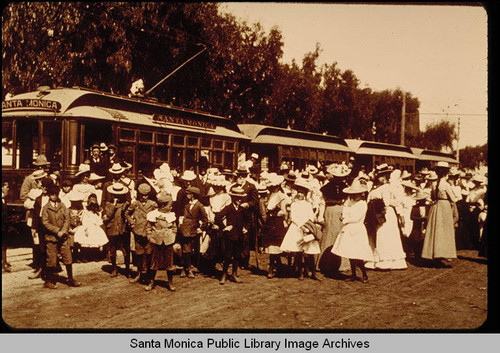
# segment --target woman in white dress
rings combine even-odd
[[[395,192],[392,186],[388,182],[388,176],[391,171],[387,165],[381,165],[376,172],[377,183],[368,195],[368,202],[377,199],[381,199],[385,206],[385,222],[378,227],[376,231],[376,237],[375,246],[373,251],[374,261],[367,262],[365,266],[371,269],[379,269],[383,270],[398,269],[406,269],[407,265],[405,260],[406,256],[402,245],[398,220],[395,209],[401,202],[401,198],[399,192]]]
[[[348,199],[345,201],[342,212],[342,220],[343,226],[332,248],[332,253],[342,257],[348,258],[350,263],[352,274],[346,281],[352,281],[359,280],[356,274],[356,267],[360,268],[363,277],[360,279],[364,284],[369,280],[365,268],[364,261],[373,261],[373,253],[369,243],[368,235],[364,222],[367,209],[367,203],[363,198],[363,193],[369,191],[362,181],[356,178],[350,187],[342,189],[348,195]]]
[[[312,204],[306,200],[307,195],[310,190],[308,183],[298,177],[293,186],[297,193],[290,207],[290,224],[282,243],[281,242],[280,250],[291,254],[295,259],[294,267],[298,266],[298,276],[299,280],[304,280],[304,270],[303,257],[304,247],[299,244],[303,241],[304,233],[301,228],[307,221],[311,221],[315,218]],[[306,246],[308,253],[315,253],[315,244]],[[318,255],[320,253],[319,244],[316,240],[317,250]]]

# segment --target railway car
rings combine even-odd
[[[213,167],[236,169],[239,149],[250,139],[241,133],[236,124],[232,120],[202,112],[158,103],[157,101],[115,95],[77,87],[69,88],[57,88],[41,87],[37,91],[20,94],[2,102],[2,180],[9,181],[12,194],[8,204],[20,206],[19,190],[25,176],[33,172],[34,168],[32,164],[39,154],[44,154],[49,161],[60,161],[62,176],[71,178],[78,170],[78,165],[89,158],[90,148],[95,143],[115,144],[121,157],[133,166],[129,172],[131,178],[138,179],[144,170],[154,168],[164,162],[168,162],[172,169],[176,169],[181,172],[189,167],[198,171],[199,162],[204,159]]]
[[[355,163],[357,168],[364,166],[367,171],[371,170],[378,165],[385,163],[393,166],[397,169],[406,170],[411,173],[415,172],[415,162],[417,158],[413,153],[410,147],[385,143],[352,139],[345,139],[346,143],[355,152]]]
[[[258,153],[262,160],[262,166],[271,171],[276,171],[283,162],[287,162],[294,169],[303,169],[309,164],[316,165],[319,163],[326,165],[335,162],[349,161],[352,151],[343,139],[338,137],[302,131],[255,124],[239,124],[238,126],[241,132],[251,139],[249,153]]]
[[[423,168],[434,169],[435,165],[440,161],[448,162],[452,166],[459,167],[459,161],[457,161],[453,154],[436,151],[426,149],[411,147],[412,152],[416,157],[416,170],[418,171]]]

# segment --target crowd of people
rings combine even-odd
[[[166,289],[174,291],[174,275],[194,279],[199,272],[217,278],[222,286],[228,281],[240,283],[239,270],[249,270],[251,250],[255,251],[255,262],[259,266],[257,253],[267,254],[269,262],[266,272],[269,279],[291,273],[300,280],[307,278],[318,280],[336,273],[350,271],[345,281],[368,281],[368,270],[405,270],[408,261],[440,267],[450,267],[452,259],[457,258],[457,249],[471,249],[479,251],[479,256],[486,257],[487,177],[452,168],[445,162],[438,162],[433,170],[423,169],[413,174],[385,164],[377,165],[369,174],[364,167],[355,168],[351,162],[334,163],[326,166],[309,165],[302,170],[295,170],[285,162],[276,171],[262,170],[256,153],[235,170],[207,168],[197,174],[191,169],[178,174],[165,162],[144,175],[135,183],[126,173],[133,166],[117,157],[116,146],[97,145],[91,146],[91,158],[80,165],[74,180],[61,180],[60,172],[41,155],[34,164],[40,167],[25,179],[20,194],[27,212],[27,222],[33,238],[33,273],[29,278],[42,278],[47,289],[57,288],[59,262],[64,263],[67,272],[66,285],[81,286],[80,282],[73,277],[73,262],[85,260],[90,249],[106,252],[111,267],[110,277],[124,275],[132,283],[142,283],[147,291],[154,290],[157,270],[167,271]],[[5,216],[5,196],[10,185],[4,182],[2,190],[3,212]],[[3,270],[10,272],[5,247],[3,253]],[[117,265],[117,250],[123,254],[124,269]]]

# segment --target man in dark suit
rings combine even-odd
[[[100,176],[106,176],[108,173],[108,166],[107,161],[105,161],[101,154],[100,146],[96,144],[95,144],[91,147],[90,170],[90,171]]]
[[[246,197],[242,200],[241,207],[246,210],[247,215],[246,215],[249,220],[249,227],[248,232],[243,236],[242,255],[240,266],[243,268],[247,269],[249,265],[250,251],[252,240],[255,241],[256,231],[256,216],[259,211],[259,198],[258,191],[255,184],[248,179],[249,171],[245,168],[238,168],[237,172],[237,180],[236,185],[240,186],[244,190]]]
[[[185,190],[186,196],[189,201],[185,206],[183,216],[181,220],[179,220],[180,236],[180,241],[182,248],[184,271],[188,278],[194,278],[194,274],[192,270],[192,259],[198,266],[199,252],[199,238],[201,233],[208,226],[208,218],[205,209],[198,199],[201,191],[198,188],[190,186]]]

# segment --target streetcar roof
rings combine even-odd
[[[406,146],[400,145],[389,144],[385,143],[361,140],[353,139],[345,139],[347,144],[356,154],[363,155],[375,155],[395,157],[416,159],[410,148]]]
[[[417,159],[428,161],[443,161],[454,164],[458,164],[459,163],[454,157],[452,154],[443,152],[430,150],[419,148],[412,147],[411,149],[414,154],[419,158]]]
[[[343,139],[338,137],[303,131],[282,128],[256,124],[237,124],[242,133],[251,138],[253,144],[261,144],[282,145],[298,147],[303,147],[332,150],[346,152],[353,152],[351,150]]]
[[[248,140],[249,138],[241,133],[236,123],[230,119],[195,110],[169,105],[137,98],[133,98],[80,88],[53,88],[42,92],[38,91],[19,94],[6,101],[2,102],[2,116],[23,116],[30,114],[41,116],[68,116],[91,118],[146,126],[161,127],[167,127],[171,129],[194,131]]]

